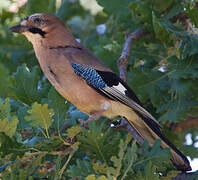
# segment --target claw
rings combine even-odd
[[[102,109],[101,110],[89,116],[89,117],[86,121],[82,119],[78,119],[78,121],[82,127],[87,128],[85,129],[89,129],[88,123],[93,120],[96,120],[100,118],[100,116],[107,110]]]

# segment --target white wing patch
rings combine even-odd
[[[127,89],[120,83],[116,86],[114,86],[112,87],[118,90],[124,94],[125,96],[125,91],[127,91]]]

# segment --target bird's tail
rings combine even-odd
[[[151,146],[154,144],[155,140],[160,138],[161,140],[161,146],[162,148],[169,147],[172,154],[172,156],[171,160],[173,164],[177,169],[177,170],[184,171],[190,171],[191,169],[190,163],[189,162],[187,158],[162,134],[159,127],[154,126],[148,118],[143,117],[145,116],[138,115],[138,119],[134,120],[134,114],[131,116],[125,117],[132,127],[136,130],[139,135],[143,140],[147,139],[149,143],[150,147]]]

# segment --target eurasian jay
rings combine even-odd
[[[19,24],[9,28],[13,32],[24,34],[32,44],[41,68],[48,80],[62,96],[73,104],[81,111],[90,115],[89,120],[96,119],[101,116],[112,118],[118,116],[125,117],[130,124],[137,132],[140,137],[148,140],[150,147],[154,144],[155,140],[159,138],[161,139],[161,148],[169,147],[172,154],[171,160],[177,169],[183,171],[187,171],[191,169],[188,159],[161,133],[161,126],[151,114],[144,108],[139,100],[129,86],[107,67],[95,56],[87,49],[77,42],[70,31],[59,18],[54,15],[45,13],[38,13],[27,17]]]

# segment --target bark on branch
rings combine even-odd
[[[198,116],[192,117],[193,116],[188,116],[186,120],[183,120],[178,123],[175,123],[170,125],[171,129],[172,130],[178,132],[182,132],[188,129],[194,128],[198,127]]]
[[[126,38],[122,52],[121,56],[120,57],[117,62],[117,63],[119,70],[120,74],[120,78],[125,81],[126,81],[127,73],[127,65],[130,58],[130,51],[132,46],[135,41],[136,40],[145,36],[149,33],[148,32],[141,29],[138,29],[128,35]]]

